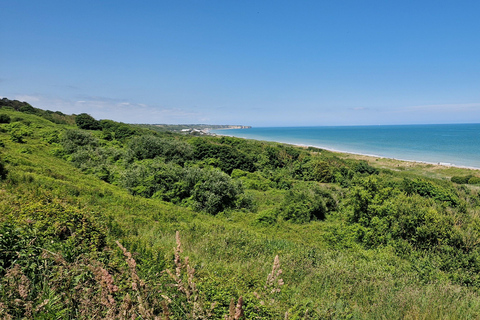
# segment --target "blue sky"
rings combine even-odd
[[[119,1],[43,1],[6,0],[1,2],[0,37],[0,96],[29,102],[35,107],[72,113],[86,112],[98,119],[106,118],[129,123],[185,123],[240,124],[258,126],[361,125],[431,123],[480,123],[480,1],[261,1]]]

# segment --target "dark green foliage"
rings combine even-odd
[[[279,210],[275,209],[265,209],[267,210],[260,211],[257,215],[255,222],[258,225],[263,226],[267,226],[275,224],[277,222],[277,218],[279,214]]]
[[[475,177],[471,177],[468,181],[468,184],[480,184],[480,177],[473,176]]]
[[[451,181],[458,184],[480,184],[480,177],[472,176],[474,175],[466,175],[464,176],[453,176],[451,177]]]
[[[137,194],[146,197],[153,197],[179,204],[183,203],[187,204],[191,204],[198,210],[213,214],[235,207],[238,197],[243,191],[240,184],[221,171],[196,168],[183,168],[177,165],[171,164],[166,164],[162,162],[153,160],[149,160],[140,163],[134,164],[130,169],[125,171],[121,183],[133,194]]]
[[[248,155],[229,145],[210,142],[208,139],[197,138],[193,141],[194,151],[193,155],[196,160],[212,159],[216,159],[220,160],[216,164],[221,170],[229,174],[235,169],[251,172],[255,170],[254,160]]]
[[[97,139],[93,137],[90,133],[84,131],[78,130],[66,130],[61,138],[61,143],[64,149],[67,154],[71,154],[77,151],[78,149],[86,147],[97,147],[98,143]]]
[[[0,123],[10,123],[11,119],[9,115],[5,114],[0,114]]]
[[[334,182],[334,175],[335,167],[326,161],[318,159],[313,159],[315,160],[310,161],[306,166],[308,174],[304,174],[306,180],[311,180],[321,182]]]
[[[28,104],[26,104],[22,105],[19,109],[20,112],[22,112],[26,113],[35,114],[36,112],[35,108]]]
[[[467,175],[465,176],[453,176],[451,177],[451,181],[458,184],[465,184],[469,183],[470,178],[474,177],[471,175]]]
[[[178,140],[161,138],[151,135],[142,135],[131,139],[128,145],[129,150],[128,152],[128,156],[134,159],[140,160],[147,159],[152,159],[158,157],[164,157],[167,161],[182,164],[186,161],[192,159],[193,150],[189,144]]]
[[[355,165],[354,171],[362,174],[367,174],[371,175],[374,174],[378,174],[379,170],[371,166],[365,161],[359,161],[356,166]]]
[[[337,204],[330,192],[315,183],[296,183],[292,189],[288,191],[281,206],[280,215],[283,219],[298,223],[305,223],[314,220],[321,220],[325,219],[327,213],[336,210]]]
[[[122,140],[127,138],[135,134],[136,130],[131,126],[120,122],[116,122],[111,120],[100,120],[100,124],[104,133],[104,138],[107,140]]]
[[[42,111],[44,110],[37,109],[36,115],[37,114],[50,121],[56,124],[72,124],[72,117],[66,115],[59,111],[52,111],[48,110]]]
[[[4,98],[0,99],[0,106],[3,106],[10,107],[17,111],[22,111],[19,109],[24,108],[24,110],[30,110],[31,105],[26,102],[22,102],[17,100],[11,100],[7,98]]]
[[[195,180],[196,182],[192,191],[192,198],[195,202],[195,207],[200,210],[213,214],[223,211],[228,208],[233,208],[238,195],[243,192],[241,184],[235,182],[226,174],[217,170],[197,171],[199,169],[191,169],[187,174],[187,181]]]
[[[237,178],[242,181],[242,184],[246,187],[244,188],[255,190],[266,191],[273,185],[273,181],[265,178],[261,173],[257,172],[252,173],[240,170],[241,169],[233,169],[231,176],[233,178]]]
[[[2,180],[6,178],[8,173],[8,170],[6,169],[4,161],[0,159],[0,180]]]
[[[423,197],[429,197],[439,201],[447,202],[449,205],[456,206],[459,201],[457,195],[455,195],[453,191],[440,186],[436,185],[431,182],[425,180],[417,179],[412,180],[408,179],[404,179],[403,184],[403,189],[407,195],[417,194]]]
[[[187,186],[179,183],[183,175],[183,170],[180,166],[172,164],[166,164],[160,161],[155,161],[149,160],[132,164],[131,167],[124,171],[120,179],[120,183],[134,195],[140,195],[144,197],[151,197],[155,196],[160,199],[177,203],[190,195],[186,190]]]
[[[98,121],[88,114],[84,113],[81,113],[75,117],[75,122],[78,127],[78,128],[88,130],[100,130],[103,128],[102,127],[99,121]]]

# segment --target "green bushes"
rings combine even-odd
[[[128,144],[128,149],[127,156],[131,159],[143,160],[144,159],[152,159],[156,157],[164,157],[167,162],[172,162],[182,164],[186,161],[192,159],[193,151],[192,147],[187,143],[178,140],[161,138],[151,135],[144,135],[132,138]]]
[[[25,138],[28,137],[32,136],[33,132],[33,130],[27,125],[23,123],[15,121],[4,125],[4,130],[10,134],[10,138],[13,142],[20,143],[24,143],[26,142]]]
[[[467,175],[465,176],[453,176],[451,177],[451,181],[458,184],[480,184],[480,177],[478,177],[471,175]]]
[[[480,177],[474,177],[476,176],[472,177],[468,180],[468,184],[480,184]]]
[[[174,164],[167,164],[157,160],[147,160],[133,165],[130,169],[126,170],[121,179],[121,183],[125,187],[133,194],[137,194],[146,197],[153,197],[179,204],[192,205],[195,209],[209,213],[214,214],[236,206],[236,202],[239,196],[243,193],[243,189],[240,183],[232,179],[226,174],[218,170],[214,170],[195,168],[183,168]]]
[[[109,140],[123,140],[134,135],[137,131],[132,126],[122,123],[117,122],[110,120],[100,120],[100,126],[102,127],[103,135],[104,139]]]
[[[440,186],[434,184],[425,180],[417,179],[409,180],[411,179],[404,179],[403,184],[403,189],[407,195],[417,194],[424,197],[429,197],[439,201],[442,201],[454,206],[458,205],[459,201],[458,197],[452,191]]]
[[[195,160],[214,159],[220,160],[216,164],[220,169],[230,175],[234,169],[239,169],[244,171],[253,172],[255,169],[254,160],[248,155],[229,145],[215,143],[203,138],[195,138],[192,142],[194,149],[193,156]]]
[[[379,170],[371,166],[365,161],[360,161],[355,165],[354,170],[354,171],[363,174],[369,174],[367,175],[378,174],[379,172]]]
[[[192,200],[195,201],[195,208],[213,214],[223,211],[228,208],[234,207],[236,199],[243,191],[241,184],[233,180],[226,174],[222,172],[214,170],[202,170],[193,168],[188,170],[186,180],[189,181],[195,181],[195,184],[191,193]]]
[[[71,154],[77,151],[78,149],[86,147],[90,147],[95,148],[98,144],[98,140],[89,133],[84,131],[78,130],[68,130],[64,132],[64,133],[60,141],[63,148],[67,154]]]
[[[91,116],[85,113],[81,113],[75,117],[75,122],[78,127],[78,128],[88,130],[101,130],[102,128],[100,122],[96,120]]]
[[[10,123],[11,119],[9,115],[5,114],[0,114],[0,124],[3,123]]]
[[[327,213],[336,210],[337,204],[330,192],[315,183],[297,183],[287,193],[281,206],[280,213],[281,218],[297,223],[305,223],[314,220],[321,220],[325,219]]]

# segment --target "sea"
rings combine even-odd
[[[333,151],[412,161],[480,169],[480,124],[432,124],[428,125],[388,125],[366,126],[329,126],[295,127],[256,127],[245,129],[211,130],[211,133],[222,135],[267,141],[272,141],[305,146],[312,146]]]

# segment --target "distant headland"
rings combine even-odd
[[[199,134],[197,135],[210,134],[210,130],[225,129],[251,129],[251,126],[239,125],[221,125],[199,124],[180,124],[176,125],[168,124],[138,124],[138,126],[151,129],[155,131],[170,131],[182,133],[187,134]]]

